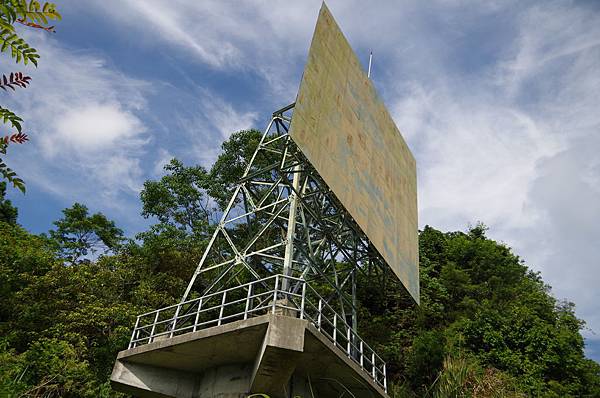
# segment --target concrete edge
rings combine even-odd
[[[368,374],[365,370],[364,370],[355,362],[346,355],[340,348],[336,346],[322,333],[310,322],[308,322],[306,329],[316,338],[340,359],[349,367],[363,380],[370,386],[380,393],[383,396],[388,396],[384,389],[377,384]]]
[[[157,341],[121,351],[117,355],[118,360],[163,348],[185,343],[203,338],[210,337],[222,334],[233,332],[237,330],[264,324],[268,324],[272,321],[273,314],[266,314],[260,316],[233,322],[196,331],[186,333],[162,340]]]

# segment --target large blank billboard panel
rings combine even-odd
[[[292,138],[367,236],[415,300],[419,301],[418,239],[416,165],[415,160],[385,106],[378,96],[373,85],[362,68],[358,59],[325,5],[323,3],[317,23],[294,110],[290,133]]]

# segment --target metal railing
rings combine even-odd
[[[357,364],[380,386],[387,392],[386,364],[367,343],[363,341],[342,316],[305,281],[301,279],[282,275],[275,275],[247,283],[143,314],[138,316],[129,344],[131,348],[179,335],[252,317],[273,313],[296,317],[308,320],[339,349]]]

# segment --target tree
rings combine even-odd
[[[397,284],[389,284],[385,296],[377,295],[375,283],[367,279],[359,282],[359,294],[363,315],[361,327],[363,337],[388,359],[390,379],[415,396],[495,396],[473,392],[489,389],[485,383],[498,383],[497,390],[507,391],[506,396],[529,396],[556,397],[599,396],[600,365],[585,358],[581,333],[583,322],[575,317],[573,304],[558,302],[551,296],[549,287],[504,245],[487,238],[484,225],[480,224],[466,232],[441,232],[427,225],[419,235],[420,258],[421,303],[419,307],[402,304],[408,294]],[[465,376],[461,381],[454,377],[460,374]]]
[[[0,50],[7,53],[18,63],[23,62],[26,66],[29,62],[37,67],[39,55],[16,31],[14,25],[18,24],[37,29],[53,32],[55,27],[48,25],[49,20],[58,20],[62,17],[56,10],[56,5],[47,2],[42,5],[36,0],[0,0]],[[0,154],[5,155],[9,144],[24,144],[28,139],[28,135],[23,133],[21,124],[23,120],[13,112],[0,106],[0,118],[2,122],[15,129],[17,133],[5,134],[0,134]],[[9,89],[15,91],[15,87],[26,88],[32,78],[20,72],[12,72],[8,74],[3,74],[0,80],[0,88],[5,91]],[[25,185],[22,179],[0,158],[0,175],[15,187],[25,193]]]
[[[246,168],[260,141],[262,134],[260,131],[252,129],[238,131],[231,135],[229,139],[222,144],[222,151],[213,165],[210,171],[210,175],[212,183],[210,186],[210,194],[216,201],[219,205],[221,209],[224,209],[230,198],[234,184],[241,179]],[[256,162],[258,166],[266,166],[265,162],[258,158]]]
[[[0,331],[0,397],[123,397],[111,391],[108,379],[116,353],[127,344],[136,315],[173,303],[184,287],[184,281],[171,275],[153,271],[146,263],[146,258],[134,252],[120,251],[116,254],[80,263],[76,266],[67,265],[57,254],[52,239],[31,234],[19,226],[0,222]]]
[[[207,192],[211,183],[211,179],[207,171],[201,166],[184,166],[182,162],[173,158],[164,168],[167,174],[157,181],[149,180],[145,182],[140,197],[142,204],[142,216],[146,218],[154,217],[159,222],[151,226],[149,230],[135,236],[142,241],[141,247],[131,244],[128,249],[144,259],[154,272],[166,272],[186,280],[196,267],[209,236],[214,215],[213,200]]]
[[[81,257],[94,253],[100,249],[104,249],[104,252],[116,250],[124,240],[123,231],[116,227],[115,223],[107,218],[101,213],[96,213],[90,216],[88,213],[88,208],[84,205],[76,203],[72,207],[63,210],[63,218],[55,222],[56,230],[50,230],[50,236],[58,243],[61,255],[66,259],[72,263],[79,261]]]
[[[17,221],[18,211],[12,204],[10,200],[5,199],[6,191],[6,182],[2,181],[0,184],[0,222],[5,222],[11,224],[16,224]]]
[[[210,185],[210,176],[202,166],[184,166],[178,159],[173,159],[163,168],[168,174],[164,176],[158,181],[146,181],[140,196],[143,208],[142,214],[145,218],[154,217],[165,227],[174,227],[189,234],[205,235],[211,220],[212,213],[211,200],[206,192]]]

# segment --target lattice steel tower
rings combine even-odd
[[[349,393],[356,397],[387,396],[387,365],[358,334],[356,285],[359,272],[383,282],[395,273],[418,302],[418,275],[416,251],[416,175],[411,154],[325,5],[322,6],[297,102],[274,112],[242,177],[236,186],[180,303],[138,316],[128,349],[119,353],[111,379],[115,388],[141,396],[202,397],[265,393],[273,397],[302,396],[332,396]],[[368,148],[379,148],[378,158],[365,158]],[[315,147],[315,142],[317,136],[324,140]],[[352,147],[353,137],[359,141]]]

